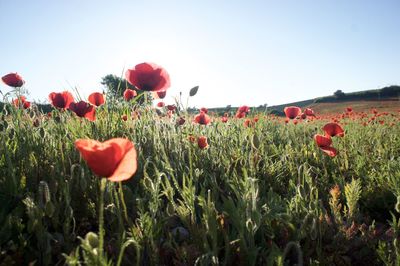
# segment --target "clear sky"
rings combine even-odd
[[[247,104],[252,106],[280,104],[332,94],[337,88],[347,92],[379,88],[387,85],[400,84],[400,1],[370,0],[318,0],[306,1],[197,0],[122,1],[82,0],[54,1],[34,0],[0,0],[0,76],[15,71],[23,76],[30,94],[29,99],[44,102],[51,91],[71,90],[76,86],[85,97],[94,91],[102,91],[101,78],[107,74],[121,75],[123,70],[145,61],[153,62],[166,68],[171,78],[171,87],[168,92],[169,96],[178,95],[180,91],[187,93],[192,86],[200,85],[199,93],[190,102],[189,106],[210,107]],[[1,83],[0,90],[4,92],[10,90]]]

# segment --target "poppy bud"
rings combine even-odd
[[[198,137],[198,144],[199,148],[204,149],[207,147],[208,147],[207,137],[203,136],[199,136],[201,137]]]

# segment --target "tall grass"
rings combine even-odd
[[[203,126],[192,123],[192,117],[184,113],[186,124],[177,127],[174,118],[161,117],[150,108],[134,106],[141,117],[124,121],[120,118],[124,113],[131,117],[132,106],[125,102],[98,108],[96,122],[79,119],[69,112],[53,111],[50,118],[35,109],[27,110],[5,107],[0,117],[0,265],[35,263],[39,265],[70,264],[121,265],[344,265],[369,263],[375,265],[393,265],[400,262],[398,240],[400,224],[396,204],[400,189],[400,129],[398,117],[385,116],[385,125],[377,123],[364,126],[358,121],[344,119],[345,138],[334,138],[334,145],[340,152],[334,159],[320,152],[313,140],[313,135],[320,132],[325,121],[302,122],[296,125],[259,114],[260,120],[252,127],[243,127],[243,119],[231,119],[225,124],[215,117],[211,125]],[[73,144],[76,139],[89,138],[103,141],[113,137],[124,137],[134,142],[138,153],[138,171],[131,180],[121,183],[106,182],[104,192],[104,254],[98,241],[98,220],[100,181],[81,159]],[[208,137],[209,148],[203,150],[188,140],[188,135]]]

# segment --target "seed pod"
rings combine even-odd
[[[317,231],[317,220],[315,217],[312,222],[312,224],[310,234],[311,239],[314,241],[317,239],[318,232]]]
[[[93,232],[88,232],[85,237],[86,242],[93,248],[97,248],[99,244],[99,240],[97,234],[96,234]]]
[[[55,209],[54,205],[51,201],[49,202],[45,205],[45,212],[48,217],[52,217],[54,213]]]
[[[41,129],[40,127],[39,133],[41,138],[43,139],[45,136],[45,131],[43,127]]]
[[[50,197],[50,193],[49,188],[47,182],[43,181],[41,181],[40,180],[38,189],[39,199],[39,203],[42,208],[49,202],[50,202],[51,198]]]

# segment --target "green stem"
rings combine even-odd
[[[124,199],[122,183],[121,182],[117,182],[119,183],[119,194],[122,206],[123,207],[124,217],[127,223],[130,224],[129,222],[127,210],[126,204]]]
[[[100,188],[99,203],[99,254],[100,256],[98,257],[102,258],[103,256],[104,250],[103,246],[104,248],[104,193],[107,181],[106,178],[101,178]]]

